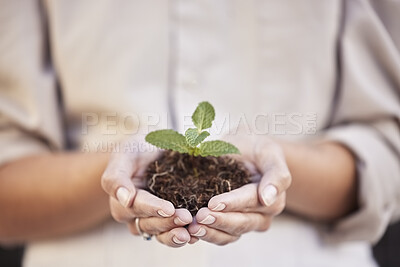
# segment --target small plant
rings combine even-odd
[[[202,142],[211,134],[204,129],[210,128],[215,118],[215,111],[212,105],[208,102],[200,102],[192,116],[192,121],[196,128],[190,128],[185,131],[185,136],[171,129],[159,130],[151,132],[146,136],[145,140],[151,144],[162,149],[171,150],[181,153],[186,153],[192,156],[199,156],[203,157],[210,156],[218,157],[227,154],[240,154],[239,150],[234,145],[220,140],[208,141]]]
[[[164,150],[156,160],[150,163],[145,173],[147,188],[148,191],[158,197],[169,201],[173,204],[175,208],[182,208],[186,209],[194,216],[201,207],[206,207],[210,199],[216,195],[231,191],[251,182],[251,177],[249,172],[241,161],[224,154],[238,154],[239,150],[231,144],[226,142],[217,140],[211,141],[204,141],[210,134],[206,129],[210,128],[215,118],[215,112],[213,106],[207,102],[200,102],[192,116],[192,121],[196,128],[188,128],[184,135],[172,130],[159,130],[149,133],[144,140]]]

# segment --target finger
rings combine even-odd
[[[256,150],[256,155],[255,160],[257,165],[260,169],[263,175],[259,184],[258,191],[260,199],[260,202],[267,206],[270,206],[274,204],[278,197],[278,195],[287,190],[291,183],[291,175],[286,162],[282,149],[276,144],[272,145],[270,144],[264,147],[260,145]]]
[[[176,209],[174,216],[167,218],[152,217],[146,218],[141,218],[139,221],[139,226],[142,231],[150,234],[155,235],[172,230],[174,228],[181,227],[187,225],[191,223],[193,218],[188,210],[184,209]],[[137,228],[134,222],[128,223],[132,228]]]
[[[237,189],[215,196],[211,198],[208,204],[208,209],[215,211],[222,211],[226,212],[235,211],[245,211],[254,210],[262,205],[259,201],[257,187],[258,189],[258,184],[252,183],[243,186]]]
[[[139,189],[134,199],[132,207],[129,210],[132,217],[163,217],[165,218],[170,217],[175,214],[175,209],[172,203],[157,197],[154,195],[144,190]]]
[[[146,191],[139,189],[134,200],[132,208],[127,208],[121,205],[120,202],[110,196],[110,204],[111,214],[114,219],[119,222],[128,222],[137,217],[145,218],[150,217],[167,218],[173,216],[175,212],[174,205],[170,202],[159,198]]]
[[[190,235],[186,229],[182,227],[178,228],[175,228],[170,231],[166,232],[163,233],[156,236],[157,240],[161,243],[171,247],[181,247],[183,246],[190,241],[191,238]]]
[[[222,246],[233,242],[239,239],[240,236],[237,236],[231,235],[222,231],[208,227],[209,226],[202,225],[195,223],[193,223],[189,225],[188,230],[191,235],[193,235],[201,240]]]
[[[264,231],[268,229],[270,225],[271,220],[271,216],[266,214],[256,213],[229,212],[213,212],[206,208],[202,208],[197,214],[196,217],[196,221],[201,225],[206,225],[211,228],[222,231],[231,235],[238,236],[251,231]]]
[[[111,214],[114,220],[121,223],[125,223],[130,221],[134,218],[129,210],[120,204],[120,202],[114,198],[112,197],[109,198],[110,208]]]
[[[232,191],[215,196],[211,198],[208,204],[209,209],[213,211],[234,212],[246,212],[261,213],[271,215],[276,215],[282,212],[284,208],[286,199],[285,198],[286,195],[285,192],[279,195],[277,201],[270,206],[266,206],[262,203],[260,203],[258,195],[258,185],[253,183],[254,184],[248,184]]]
[[[143,189],[147,188],[147,183],[146,179],[145,179],[142,177],[136,176],[132,178],[132,181],[135,187],[135,189]]]
[[[191,235],[190,241],[187,243],[192,244],[194,244],[199,241],[199,238],[192,236]]]
[[[104,190],[112,197],[118,200],[122,206],[127,207],[131,206],[136,193],[135,187],[131,179],[136,167],[136,156],[131,153],[114,153],[111,157],[106,169],[103,174],[101,180],[101,184]]]

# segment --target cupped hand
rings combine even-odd
[[[255,178],[253,183],[241,187],[232,191],[215,196],[209,201],[207,208],[203,208],[198,211],[194,221],[190,225],[188,229],[191,235],[205,241],[219,245],[224,245],[236,241],[243,234],[252,231],[266,231],[270,226],[272,219],[283,211],[285,206],[286,192],[291,183],[291,176],[282,150],[280,146],[269,138],[265,136],[238,136],[225,139],[237,146],[241,152],[241,155],[235,157],[245,163]]]
[[[136,138],[133,140],[126,141],[121,147],[120,151],[113,153],[101,180],[103,189],[110,195],[110,208],[112,217],[117,221],[126,224],[132,234],[139,235],[135,223],[135,218],[140,218],[139,225],[141,231],[155,236],[159,242],[172,247],[180,247],[188,243],[194,243],[198,238],[191,237],[187,230],[183,226],[192,222],[192,217],[189,211],[185,209],[175,209],[171,202],[161,199],[142,189],[145,182],[143,176],[148,164],[157,158],[159,152],[143,151],[138,151],[138,149],[127,149],[144,147],[137,144],[143,140]]]

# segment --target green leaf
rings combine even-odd
[[[208,102],[200,102],[192,116],[192,120],[194,124],[198,129],[199,133],[200,132],[204,129],[209,129],[212,125],[212,123],[215,118],[215,111],[212,105]]]
[[[177,151],[181,153],[189,153],[190,151],[189,147],[187,145],[185,136],[173,130],[167,129],[169,130],[159,130],[151,132],[150,133],[146,135],[145,140],[149,143],[153,145],[162,149],[165,149]]]
[[[240,151],[233,145],[229,143],[223,141],[217,140],[213,141],[208,141],[201,144],[199,148],[199,155],[204,157],[207,156],[211,156],[218,157],[222,155],[229,154],[240,154]]]
[[[187,143],[192,147],[196,147],[199,144],[206,138],[210,135],[207,131],[202,131],[204,132],[199,133],[197,129],[193,128],[190,128],[186,130],[185,135]]]

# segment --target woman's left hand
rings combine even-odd
[[[252,231],[266,231],[269,227],[273,218],[282,212],[285,206],[286,200],[286,191],[289,187],[291,183],[291,177],[281,146],[266,136],[248,137],[241,137],[232,137],[227,140],[237,146],[241,152],[241,155],[235,157],[239,160],[243,161],[250,170],[253,175],[259,174],[260,180],[229,192],[214,196],[209,202],[207,208],[203,208],[198,211],[194,221],[190,225],[188,229],[191,235],[205,241],[219,245],[224,245],[236,241],[243,234]]]

